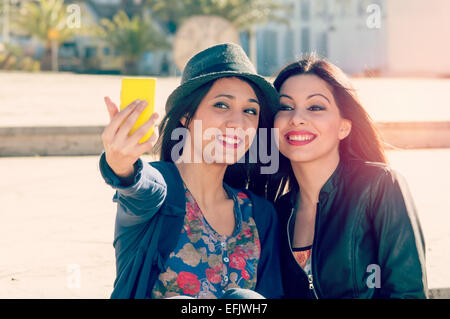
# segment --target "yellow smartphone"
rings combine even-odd
[[[146,122],[154,112],[155,93],[156,83],[156,79],[152,78],[123,78],[121,82],[121,89],[120,108],[121,110],[137,99],[146,100],[148,104],[130,131],[129,135],[133,134],[136,130]],[[153,126],[139,142],[142,143],[146,141],[150,138],[154,131]]]

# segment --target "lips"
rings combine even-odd
[[[317,136],[317,135],[307,131],[291,131],[284,135],[288,143],[295,146],[299,146],[306,145],[312,142]]]
[[[216,138],[224,147],[229,148],[238,148],[239,145],[242,144],[243,140],[239,137],[234,135],[218,135]]]

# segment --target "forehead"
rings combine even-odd
[[[330,85],[319,77],[315,75],[311,74],[303,74],[301,75],[296,75],[289,78],[284,82],[280,89],[280,93],[283,94],[283,93],[291,96],[296,95],[305,95],[313,93],[319,93],[323,94],[328,97],[332,97],[332,89]]]
[[[252,87],[246,81],[236,77],[223,77],[225,78],[220,78],[216,80],[211,88],[209,93],[229,91],[226,93],[233,95],[241,94],[245,94],[255,98],[256,96],[254,92]]]

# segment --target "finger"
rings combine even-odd
[[[105,130],[105,134],[115,136],[123,122],[127,119],[130,114],[135,109],[139,102],[139,100],[135,100],[125,108],[117,113],[115,114],[110,123]]]
[[[130,132],[132,128],[144,110],[148,103],[144,100],[137,104],[129,115],[123,122],[118,130],[116,134],[117,138],[123,140],[127,139],[128,135]]]
[[[152,150],[152,149],[156,143],[159,137],[159,133],[157,127],[155,127],[154,131],[151,137],[145,142],[141,144],[138,144],[137,149],[136,147],[136,152],[141,155]]]
[[[156,123],[156,119],[157,120],[159,116],[157,113],[153,113],[151,117],[137,130],[128,138],[128,142],[133,145],[138,144],[138,143],[149,131]]]
[[[113,118],[119,111],[118,107],[112,101],[109,97],[104,97],[104,100],[106,104],[108,113],[109,113],[110,120],[110,122]]]

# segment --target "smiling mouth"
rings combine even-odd
[[[305,145],[310,143],[315,139],[317,135],[309,133],[308,134],[302,133],[297,133],[291,132],[285,135],[285,137],[289,144],[298,146]]]
[[[232,148],[236,148],[242,143],[242,139],[236,136],[230,136],[222,135],[218,135],[217,138],[218,141],[222,143],[224,147]]]

